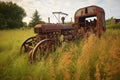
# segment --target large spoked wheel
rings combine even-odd
[[[20,53],[30,52],[34,47],[35,45],[35,36],[31,37],[27,39],[24,41],[23,42],[21,45],[20,49]]]
[[[33,61],[39,61],[43,58],[47,58],[49,55],[49,53],[55,51],[56,47],[56,45],[57,45],[55,40],[47,39],[43,39],[45,40],[42,40],[35,46],[33,50],[30,54],[30,60]]]

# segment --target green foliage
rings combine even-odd
[[[112,24],[107,26],[108,29],[120,29],[120,23],[116,23],[118,24]]]
[[[37,24],[41,24],[45,23],[45,22],[41,20],[40,16],[37,10],[36,9],[33,15],[32,19],[29,24],[28,26],[31,27],[33,27]]]
[[[23,22],[23,27],[27,27],[27,23],[25,22]]]
[[[107,29],[120,29],[120,23],[113,23],[112,21],[113,17],[111,17],[111,19],[106,20],[106,25]]]
[[[0,29],[8,29],[19,28],[23,26],[23,24],[22,20],[26,15],[26,14],[23,8],[19,6],[15,3],[9,2],[4,2],[0,1]]]

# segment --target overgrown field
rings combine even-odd
[[[56,52],[52,53],[50,53],[50,56],[46,59],[39,62],[33,63],[31,64],[28,60],[28,54],[20,54],[19,51],[20,45],[24,39],[25,39],[36,34],[33,33],[33,29],[28,29],[21,30],[23,29],[17,30],[0,30],[0,80],[120,80],[120,24],[116,24],[116,25],[107,23],[107,28],[108,26],[106,33],[103,34],[101,38],[98,38],[93,35],[92,35],[87,39],[80,40],[72,42],[63,43],[62,47],[58,47]]]

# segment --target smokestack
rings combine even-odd
[[[72,20],[72,16],[71,18],[71,22],[74,22]]]
[[[63,25],[64,23],[65,17],[63,17],[61,18]]]
[[[50,23],[50,17],[48,17],[48,23]]]

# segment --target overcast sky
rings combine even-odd
[[[80,8],[92,5],[96,5],[102,7],[105,11],[106,19],[111,18],[113,16],[115,18],[120,18],[120,0],[1,0],[4,1],[11,1],[17,4],[25,9],[27,15],[23,20],[23,21],[28,23],[31,19],[32,16],[36,9],[38,11],[41,16],[42,20],[47,22],[48,21],[48,17],[50,17],[52,23],[56,23],[57,21],[53,14],[51,13],[54,12],[59,11],[69,14],[66,18],[66,21],[71,21],[71,16],[74,22],[74,15],[75,11],[79,9]]]

